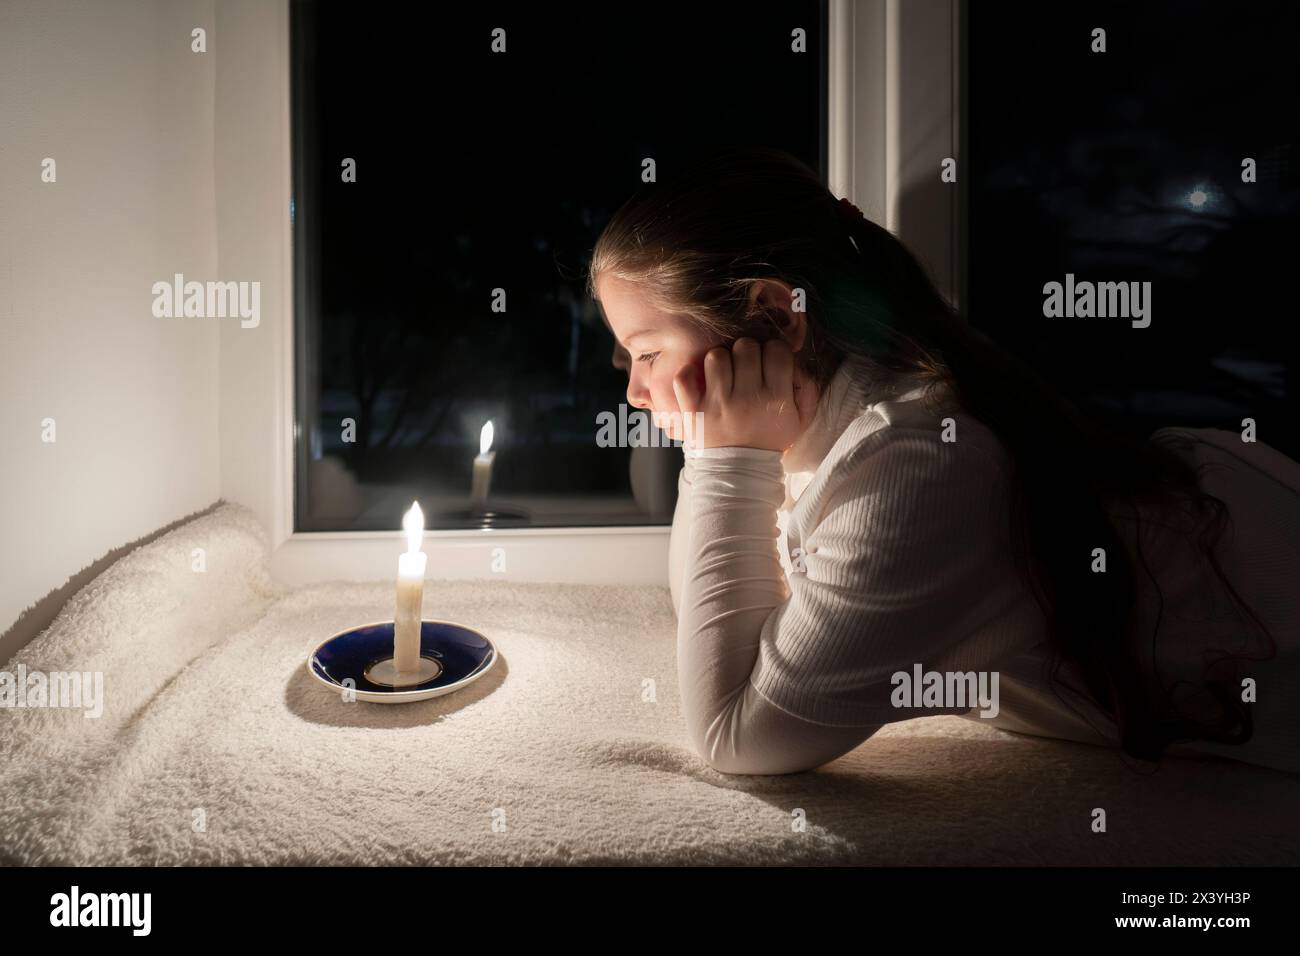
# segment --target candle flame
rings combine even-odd
[[[481,428],[480,441],[480,454],[482,455],[488,452],[492,444],[494,432],[492,421],[490,420]]]
[[[417,502],[413,502],[412,508],[406,513],[403,519],[403,529],[406,534],[408,543],[408,553],[418,553],[422,542],[424,527],[424,516]]]

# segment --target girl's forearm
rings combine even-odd
[[[727,709],[745,689],[756,664],[763,625],[772,612],[790,596],[777,549],[777,511],[786,497],[780,452],[730,447],[704,450],[694,461],[690,506],[690,524],[679,596],[677,651],[683,714],[693,741],[702,753],[712,752]]]

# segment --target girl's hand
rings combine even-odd
[[[737,338],[732,347],[716,346],[704,354],[702,394],[694,366],[685,366],[672,380],[680,412],[689,417],[692,428],[688,441],[696,448],[738,446],[783,452],[791,446],[812,420],[819,396],[815,382],[795,365],[793,353],[784,339],[774,338],[762,344],[750,337]]]

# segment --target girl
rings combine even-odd
[[[678,619],[678,669],[683,712],[692,745],[711,766],[726,773],[789,773],[816,767],[857,747],[887,722],[934,714],[959,714],[1017,732],[1119,746],[1138,759],[1209,753],[1300,774],[1300,468],[1274,449],[1216,429],[1160,429],[1145,443],[1111,434],[1081,416],[1028,368],[961,321],[899,241],[828,192],[811,168],[777,150],[731,147],[641,191],[616,212],[594,248],[588,285],[617,341],[615,364],[628,369],[628,403],[645,409],[685,451],[670,545],[670,588]],[[924,695],[915,678],[935,672],[948,695]]]

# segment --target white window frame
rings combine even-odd
[[[962,305],[965,252],[965,177],[961,159],[964,132],[961,128],[966,0],[832,0],[830,7],[829,110],[829,186],[837,196],[847,196],[872,220],[896,234],[929,270],[939,289],[955,305]],[[957,159],[957,183],[940,182],[942,159]]]
[[[392,531],[294,532],[294,340],[292,232],[288,212],[292,191],[290,101],[289,9],[284,3],[217,5],[217,24],[223,57],[239,60],[217,74],[216,105],[218,154],[215,193],[222,214],[218,240],[222,266],[248,255],[270,293],[259,328],[224,327],[221,333],[221,497],[249,506],[268,532],[273,574],[286,584],[392,579],[404,540],[395,514]],[[828,67],[829,185],[836,195],[849,197],[871,218],[899,234],[928,265],[943,291],[956,301],[961,251],[954,238],[959,217],[958,191],[945,185],[938,217],[933,193],[942,156],[959,157],[957,44],[962,0],[830,0]],[[425,538],[429,578],[458,580],[502,577],[520,581],[666,586],[670,526],[428,531]],[[491,573],[496,548],[505,548],[506,574]],[[278,170],[262,182],[247,182],[252,170]],[[917,208],[906,199],[927,190],[931,200]]]

